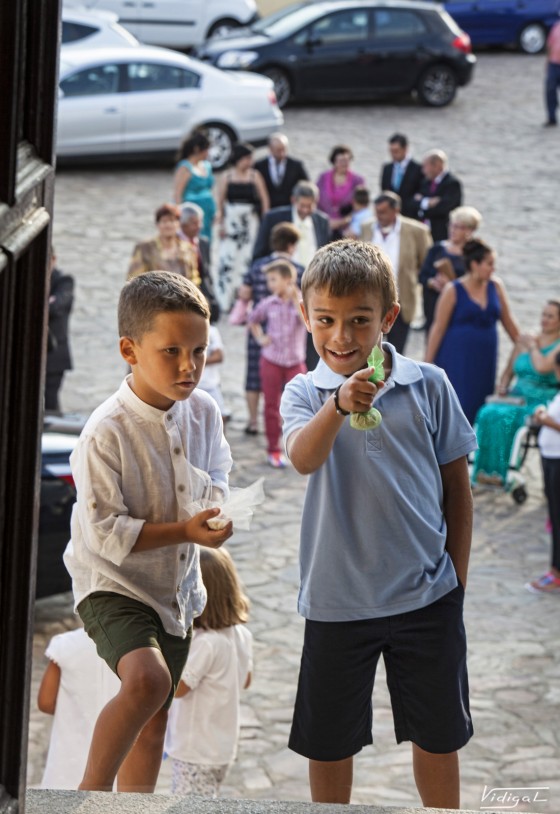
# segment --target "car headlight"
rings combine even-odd
[[[258,53],[253,51],[226,51],[217,59],[217,65],[219,68],[232,69],[232,68],[239,69],[245,68],[252,64],[258,57]]]

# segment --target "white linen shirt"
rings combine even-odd
[[[389,257],[393,274],[396,280],[398,276],[400,253],[401,223],[400,217],[397,217],[394,227],[385,235],[383,233],[378,223],[376,223],[373,232],[372,243],[384,251]]]
[[[223,435],[222,420],[216,403],[203,391],[195,390],[185,402],[175,402],[167,412],[151,406],[137,397],[125,379],[117,392],[96,409],[88,421],[70,458],[77,494],[71,522],[71,538],[64,555],[64,562],[72,577],[75,607],[87,596],[96,591],[109,591],[133,598],[151,607],[158,613],[167,633],[184,638],[193,618],[201,614],[206,602],[206,593],[200,575],[198,546],[192,542],[139,552],[132,552],[144,523],[180,522],[190,518],[189,503],[209,494],[215,486],[228,496],[227,476],[232,464],[229,446]]]

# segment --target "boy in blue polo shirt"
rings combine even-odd
[[[373,245],[343,239],[318,250],[302,279],[303,313],[320,360],[314,371],[296,377],[286,386],[281,405],[286,449],[293,465],[302,474],[310,474],[303,513],[300,550],[301,584],[297,609],[307,620],[290,747],[310,759],[310,783],[313,802],[350,803],[353,755],[372,742],[372,692],[377,661],[383,653],[392,705],[397,742],[412,740],[414,776],[424,807],[459,808],[459,765],[457,752],[471,737],[465,635],[462,614],[472,530],[472,503],[466,455],[476,447],[475,437],[443,370],[407,359],[381,338],[389,332],[399,311],[395,282],[387,256]],[[367,412],[373,404],[382,415],[381,425],[365,432],[351,428],[348,416],[353,412]],[[369,382],[368,354],[376,344],[383,349],[385,382]]]

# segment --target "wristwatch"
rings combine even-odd
[[[334,401],[335,407],[337,414],[343,416],[349,416],[351,411],[347,411],[341,408],[339,404],[339,399],[338,397],[339,391],[342,386],[341,383],[335,390],[332,397]]]

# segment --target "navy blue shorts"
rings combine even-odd
[[[469,708],[465,631],[463,621],[463,587],[459,586],[427,607],[394,616],[347,622],[321,622],[306,620],[304,643],[294,715],[289,745],[292,750],[313,760],[336,761],[350,757],[372,742],[372,693],[378,659],[383,654],[390,694],[397,742],[411,741],[427,752],[439,754],[454,752],[466,744],[473,732]]]

